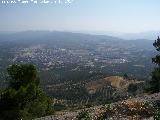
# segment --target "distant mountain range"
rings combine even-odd
[[[93,32],[92,34],[90,33],[85,33],[71,32],[53,31],[23,31],[21,32],[0,32],[0,42],[4,41],[13,42],[17,42],[20,44],[28,44],[32,45],[36,44],[40,44],[44,43],[49,45],[54,44],[61,44],[70,46],[73,45],[77,45],[84,44],[82,45],[90,44],[90,45],[94,43],[95,44],[102,42],[109,42],[108,45],[116,43],[116,45],[122,44],[123,45],[127,46],[128,43],[133,43],[137,46],[135,47],[143,48],[145,45],[145,48],[153,48],[152,44],[155,38],[156,39],[158,35],[158,31],[157,33],[153,38],[152,40],[151,37],[147,37],[151,39],[143,39],[143,37],[139,37],[139,38],[135,36],[135,39],[125,39],[121,37],[124,35],[117,34],[117,37],[115,33],[113,36],[113,33],[109,35],[102,34],[98,33],[97,34]],[[128,34],[128,36],[133,36],[133,34]]]
[[[160,31],[152,31],[132,33],[115,32],[105,31],[31,31],[15,32],[10,31],[8,32],[4,31],[0,31],[0,35],[6,34],[10,35],[8,34],[16,34],[14,33],[24,35],[24,34],[28,35],[35,34],[33,35],[41,33],[43,34],[41,35],[53,33],[55,34],[56,33],[71,33],[80,34],[78,35],[82,34],[85,35],[83,34],[90,35],[88,34],[92,35],[105,36],[116,37],[120,39],[130,40],[145,39],[150,40],[154,40],[158,37],[156,36],[160,36]]]
[[[130,40],[143,39],[153,40],[156,39],[157,36],[160,36],[160,31],[153,31],[141,32],[137,33],[139,32],[135,33],[130,33],[116,32],[102,31],[77,31],[81,33],[86,33],[96,35],[107,35],[116,37],[127,40]]]
[[[158,36],[160,35],[160,31],[147,31],[149,32],[135,33],[129,33],[118,35],[115,36],[125,39],[142,39],[155,40],[157,37]]]

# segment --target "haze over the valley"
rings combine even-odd
[[[160,23],[159,25],[160,17],[159,13],[160,9],[159,5],[160,1],[158,0],[151,1],[141,0],[100,0],[102,1],[96,0],[73,0],[73,2],[69,4],[44,4],[46,5],[40,4],[35,4],[31,3],[25,4],[3,4],[0,1],[0,18],[1,16],[0,25],[0,31],[21,31],[34,30],[65,31],[78,32],[83,33],[98,34],[109,35],[127,39],[155,39],[159,32],[160,28]]]

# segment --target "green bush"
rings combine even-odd
[[[77,119],[80,120],[91,120],[90,117],[89,112],[85,110],[83,110],[78,114]]]
[[[154,116],[154,120],[160,120],[160,108],[156,108]]]
[[[106,120],[113,115],[113,113],[112,109],[113,109],[111,104],[109,104],[105,105],[105,107],[106,111],[100,115],[97,119],[98,120]]]
[[[155,110],[154,117],[155,120],[160,120],[160,101],[156,101],[156,103],[154,105]]]
[[[40,87],[39,84],[39,79],[37,71],[34,65],[13,65],[8,68],[9,79],[10,83],[8,88],[4,91],[2,96],[0,99],[0,116],[1,120],[18,120],[22,119],[24,120],[28,120],[39,117],[47,115],[52,112],[51,103],[51,101],[49,97],[47,97],[47,96]]]

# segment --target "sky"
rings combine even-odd
[[[34,4],[30,2],[27,4],[18,3],[14,4],[5,4],[1,2],[6,0],[0,0],[0,31],[14,31],[37,30],[46,30],[69,31],[110,31],[115,32],[134,33],[148,31],[156,31],[160,30],[160,0],[74,0],[69,4],[66,0],[67,4],[62,1],[62,4],[55,3],[45,4],[40,3]],[[39,3],[43,0],[38,0]],[[9,2],[12,0],[8,0]],[[49,0],[52,1],[54,0]]]

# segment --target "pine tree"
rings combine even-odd
[[[152,62],[156,64],[157,65],[152,73],[152,80],[150,81],[150,85],[149,89],[150,93],[155,93],[160,92],[160,54],[157,54],[153,59],[152,57]],[[160,51],[160,39],[158,35],[158,39],[154,41],[156,42],[153,43],[153,45],[159,53]]]
[[[21,120],[21,119],[25,120],[29,120],[43,116],[47,115],[51,113],[52,113],[51,104],[51,102],[49,98],[44,92],[41,88],[40,85],[38,73],[36,68],[34,65],[30,65],[24,64],[26,65],[13,65],[8,68],[9,81],[9,85],[6,89],[3,94],[0,98],[0,120]]]

